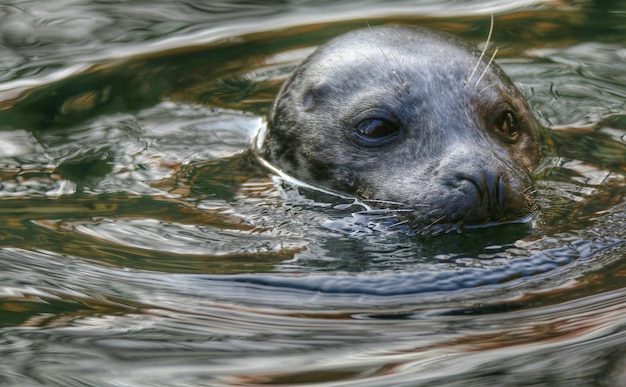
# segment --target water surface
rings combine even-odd
[[[344,386],[626,385],[626,102],[626,2],[508,1],[466,2],[402,1],[282,2],[99,2],[54,0],[46,2],[11,1],[0,6],[0,353],[0,385],[295,385]],[[538,120],[549,129],[545,160],[535,174],[541,211],[528,222],[438,235],[409,235],[391,228],[382,217],[367,215],[353,199],[321,194],[280,179],[257,162],[249,147],[281,84],[300,61],[326,40],[353,29],[388,23],[416,24],[448,31],[481,48],[488,33],[490,14],[496,15],[491,50],[499,48],[497,60],[529,100]]]

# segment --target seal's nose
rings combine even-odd
[[[491,173],[479,172],[474,174],[460,173],[455,174],[455,184],[458,188],[466,184],[465,193],[473,198],[478,207],[493,215],[501,211],[504,192],[505,188],[501,180],[502,175],[498,173]]]
[[[463,198],[458,201],[465,204],[463,210],[463,222],[473,224],[494,221],[511,220],[515,217],[522,217],[533,211],[536,205],[528,193],[527,182],[505,170],[489,170],[485,168],[481,168],[470,173],[466,172],[454,174],[451,183]]]

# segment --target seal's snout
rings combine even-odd
[[[514,220],[527,214],[536,206],[530,196],[525,194],[528,190],[527,186],[531,183],[512,175],[506,171],[498,171],[481,170],[471,173],[455,174],[453,186],[457,187],[459,197],[450,203],[451,206],[458,205],[462,207],[452,211],[462,215],[463,221],[467,223],[483,223],[493,221],[501,221]]]

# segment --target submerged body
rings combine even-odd
[[[393,204],[411,210],[407,216],[412,227],[427,228],[437,224],[459,226],[512,221],[522,218],[537,209],[532,197],[531,172],[541,160],[539,129],[523,97],[501,69],[481,56],[480,52],[451,35],[418,27],[388,26],[355,31],[341,36],[320,47],[298,67],[282,87],[269,114],[267,132],[259,152],[269,163],[299,180],[327,189],[352,195],[384,208]]]

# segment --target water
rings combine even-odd
[[[617,386],[626,384],[626,188],[626,2],[501,1],[475,2],[393,1],[293,2],[135,2],[56,0],[44,2],[4,1],[0,11],[0,385],[252,385],[383,386],[584,385]],[[363,216],[352,200],[323,195],[279,180],[257,162],[248,149],[277,91],[289,72],[319,44],[345,31],[390,22],[422,25],[449,31],[478,46],[488,34],[490,12],[495,13],[494,45],[500,47],[497,60],[528,98],[537,118],[554,133],[546,140],[548,156],[535,175],[542,211],[530,222],[435,236],[407,236]]]

